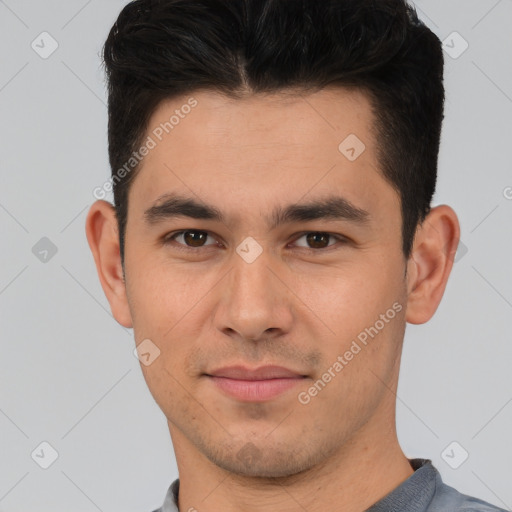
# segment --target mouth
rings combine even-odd
[[[300,384],[307,376],[283,367],[277,366],[266,366],[255,369],[251,369],[240,366],[233,366],[219,369],[205,375],[216,387],[229,396],[243,402],[262,402],[270,400],[282,394]]]

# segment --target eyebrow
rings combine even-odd
[[[357,207],[348,200],[340,196],[331,195],[327,197],[300,204],[291,204],[284,207],[275,207],[270,216],[266,219],[270,229],[274,229],[280,225],[295,222],[307,222],[317,220],[343,220],[361,224],[367,223],[371,219],[370,212]],[[153,206],[144,211],[145,223],[154,224],[177,217],[185,217],[204,220],[211,220],[226,223],[226,216],[216,207],[190,197],[183,196],[176,194],[165,194],[158,199]]]

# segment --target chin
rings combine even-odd
[[[299,453],[292,447],[282,452],[271,446],[259,448],[251,442],[247,442],[238,450],[231,453],[228,449],[212,454],[205,454],[211,462],[223,469],[239,476],[257,478],[280,479],[294,476],[309,470],[319,461],[313,460],[305,453]]]

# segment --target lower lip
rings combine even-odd
[[[269,400],[296,386],[305,379],[301,377],[293,378],[281,378],[262,380],[240,380],[221,377],[209,376],[210,379],[222,390],[229,395],[242,401],[255,402]]]

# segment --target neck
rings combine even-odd
[[[262,512],[271,509],[278,509],[283,512],[318,512],[332,509],[332,504],[337,503],[336,509],[345,512],[359,512],[367,509],[405,481],[414,472],[398,443],[394,421],[388,421],[387,426],[370,422],[363,427],[331,457],[301,473],[275,479],[240,476],[226,471],[211,462],[173,425],[169,424],[180,477],[179,504],[180,512],[190,511],[205,512],[233,512],[241,510],[248,512]]]

